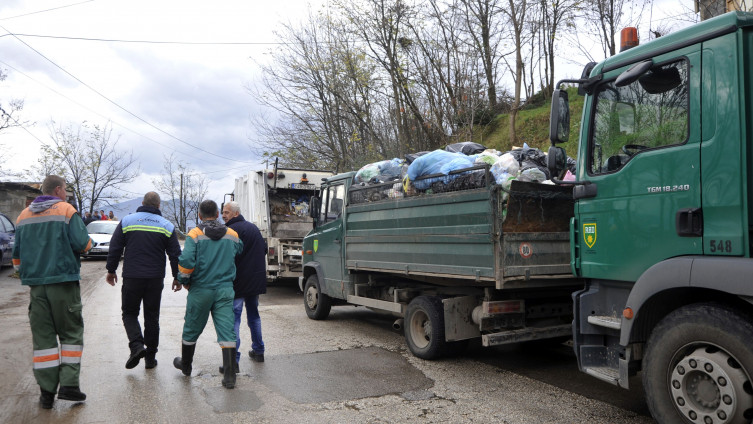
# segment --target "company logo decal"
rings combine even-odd
[[[318,241],[316,238],[313,242],[313,248],[314,252],[317,252],[318,248]]]
[[[595,244],[597,236],[597,228],[596,223],[584,223],[583,226],[583,232],[584,240],[586,244],[591,249]]]

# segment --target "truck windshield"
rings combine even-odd
[[[688,137],[689,119],[688,77],[688,64],[685,60],[656,66],[636,81],[624,87],[616,87],[613,81],[600,85],[596,94],[591,141],[589,145],[589,174],[598,174],[617,171],[623,167],[632,156],[644,150],[685,143]]]
[[[322,197],[325,202],[321,209],[321,216],[319,221],[323,223],[335,220],[339,218],[343,210],[344,204],[344,195],[345,193],[344,184],[339,184],[328,187]]]

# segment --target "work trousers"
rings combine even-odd
[[[240,337],[240,325],[244,302],[246,306],[247,323],[251,333],[251,347],[254,352],[259,354],[263,354],[265,350],[265,346],[262,338],[261,321],[258,309],[258,295],[253,295],[234,299],[233,304],[234,320],[234,328],[236,335],[236,361],[238,362],[241,356],[240,351],[241,342]]]
[[[36,380],[40,387],[47,392],[56,393],[58,386],[79,386],[79,381],[84,329],[79,281],[30,286],[30,294],[29,317],[34,351],[33,370]]]
[[[187,296],[187,302],[183,332],[183,344],[195,344],[206,326],[210,312],[212,317],[217,337],[217,341],[222,347],[227,348],[235,347],[236,335],[234,329],[233,303],[234,291],[231,284],[229,287],[223,287],[215,289],[204,289],[197,287],[191,287]]]
[[[161,297],[164,286],[164,278],[123,278],[122,295],[122,320],[129,342],[129,347],[132,352],[146,345],[146,350],[151,353],[156,353],[158,349],[160,328],[159,321]],[[139,318],[140,308],[142,303],[144,308],[144,329],[143,336]]]

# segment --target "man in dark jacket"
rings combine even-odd
[[[173,278],[172,290],[177,291],[182,287],[177,281],[178,269],[178,261],[181,251],[174,225],[161,216],[159,195],[155,192],[147,192],[141,205],[134,214],[127,215],[117,226],[110,242],[106,268],[108,272],[106,280],[113,287],[117,281],[116,270],[124,248],[125,252],[122,276],[123,280],[122,293],[122,320],[129,340],[130,354],[125,366],[128,370],[137,366],[141,358],[145,358],[145,368],[150,369],[157,365],[156,354],[159,343],[159,319],[161,296],[164,286],[166,262],[165,253],[169,257]],[[144,330],[143,334],[138,318],[142,302],[144,309]]]
[[[243,244],[243,250],[236,258],[236,277],[233,282],[235,292],[233,306],[235,317],[236,349],[236,365],[235,373],[239,372],[238,361],[240,357],[240,335],[239,330],[244,301],[246,305],[248,326],[251,332],[252,348],[249,352],[250,359],[257,362],[264,362],[265,345],[262,339],[261,321],[258,309],[258,295],[266,293],[266,257],[267,245],[256,225],[245,220],[241,214],[238,202],[230,201],[223,207],[222,216],[227,226],[237,232]]]

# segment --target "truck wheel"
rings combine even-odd
[[[315,274],[309,276],[304,287],[304,304],[307,315],[310,319],[317,320],[323,320],[327,318],[331,309],[331,298],[327,295],[322,293],[321,290],[317,275]]]
[[[717,304],[697,304],[684,307],[673,312],[663,319],[652,332],[647,344],[643,362],[642,376],[646,399],[653,417],[660,423],[694,422],[699,423],[731,423],[750,422],[753,417],[753,387],[751,377],[753,370],[753,353],[749,345],[753,337],[753,325],[749,319],[724,306]]]
[[[444,326],[444,309],[440,297],[420,296],[413,299],[410,303],[407,310],[404,328],[404,332],[407,344],[414,356],[429,360],[441,357],[445,352],[446,346]]]

